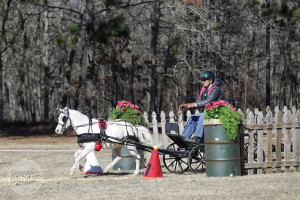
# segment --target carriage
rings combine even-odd
[[[140,126],[135,126],[130,123],[124,121],[122,122],[107,122],[110,124],[106,126],[102,124],[104,120],[90,119],[85,115],[75,110],[66,108],[60,110],[61,113],[58,118],[58,124],[56,128],[56,133],[61,134],[69,127],[72,127],[77,134],[78,138],[78,142],[80,149],[74,154],[75,162],[70,171],[72,175],[79,166],[79,161],[90,152],[94,150],[98,141],[102,142],[104,148],[115,149],[116,157],[104,170],[104,172],[108,172],[121,158],[120,154],[122,146],[125,146],[135,159],[136,164],[136,168],[133,175],[139,174],[140,156],[137,152],[137,148],[145,151],[152,152],[154,144],[150,131],[146,127]],[[163,163],[168,171],[178,173],[182,173],[189,169],[195,173],[204,171],[204,145],[197,143],[192,140],[177,134],[166,133],[173,142],[168,147],[167,149],[158,149],[158,152],[163,155]],[[178,125],[175,123],[166,123],[166,131],[178,131]],[[104,126],[108,130],[103,131]]]
[[[169,133],[165,133],[172,141],[166,149],[158,149],[158,152],[162,155],[164,167],[169,171],[173,173],[183,173],[189,170],[194,173],[198,173],[205,172],[205,161],[204,150],[205,152],[204,144],[200,144],[196,142],[192,139],[184,137],[179,135],[179,128],[177,123],[173,123],[167,122],[165,125],[165,130]],[[142,145],[138,143],[128,141],[128,144],[136,146],[136,148],[145,151],[152,151],[152,147]],[[169,132],[176,131],[178,134],[173,134]]]
[[[162,149],[158,151],[163,154],[163,163],[166,169],[171,172],[178,173],[182,173],[188,170],[192,171],[194,173],[205,172],[205,167],[204,144],[200,144],[191,139],[184,137],[178,134],[167,133],[166,135],[173,141],[166,149]],[[174,131],[179,132],[179,128],[177,123],[173,123],[167,122],[165,127],[167,132]]]

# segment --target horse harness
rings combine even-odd
[[[99,135],[98,133],[93,133],[92,126],[92,121],[90,118],[89,122],[89,126],[88,133],[80,134],[82,135],[77,135],[78,139],[77,140],[78,143],[93,142],[98,142],[102,143],[102,141],[106,139],[107,136],[105,131],[107,128],[107,123],[106,121],[102,119],[98,119],[99,127],[100,131]]]
[[[104,119],[100,118],[102,119],[98,119],[99,127],[100,131],[99,135],[98,133],[93,133],[92,128],[92,123],[90,119],[88,133],[80,134],[82,135],[77,135],[78,138],[77,141],[80,145],[80,143],[93,142],[99,142],[100,144],[104,141],[106,141],[109,139],[113,139],[119,142],[113,142],[116,143],[124,144],[126,141],[126,139],[135,140],[133,141],[139,142],[139,140],[137,136],[133,135],[129,135],[127,128],[128,127],[126,123],[125,127],[126,125],[127,136],[121,139],[109,136],[108,137],[105,130],[107,129],[107,123]],[[111,140],[108,142],[112,142]],[[90,131],[91,129],[91,133]]]

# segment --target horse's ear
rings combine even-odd
[[[69,117],[69,108],[67,107],[65,107],[64,111],[65,109],[65,115]]]
[[[64,111],[64,110],[59,108],[60,112],[63,113]]]

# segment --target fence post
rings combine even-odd
[[[175,123],[175,115],[172,109],[169,113],[169,118],[170,118],[169,122],[174,123]],[[170,133],[174,134],[177,132],[173,131],[170,131]]]
[[[181,135],[184,129],[183,115],[182,111],[178,111],[178,119],[179,133],[177,134]]]
[[[254,162],[253,155],[254,136],[255,129],[254,131],[254,129],[249,131],[248,144],[247,151],[248,149],[248,163],[252,163]],[[248,113],[247,111],[246,126],[251,126],[251,125],[253,126],[255,121],[254,120],[254,115],[252,111],[251,113],[250,109]],[[249,169],[248,172],[249,175],[253,175],[254,171],[253,169]]]
[[[278,106],[276,106],[275,109],[274,125],[275,133],[275,147],[276,155],[275,157],[277,162],[281,162],[282,158],[281,157],[281,145],[282,133],[282,129],[278,129],[278,124],[282,123],[282,112],[280,111]],[[281,171],[281,166],[277,166],[276,164],[276,173],[280,173]]]
[[[297,138],[299,137],[297,133],[297,129],[296,128],[292,126],[292,141],[291,148],[293,148],[293,160],[298,161],[299,161],[298,152],[298,140]],[[292,109],[292,123],[295,124],[296,124],[298,120],[297,117],[297,111],[295,106],[293,106]],[[299,166],[295,166],[294,169],[295,172],[298,172],[299,170]]]
[[[290,158],[291,142],[290,129],[286,128],[283,128],[284,138],[284,156],[285,162],[284,160],[285,166],[285,172],[290,172],[290,166],[287,164],[291,157]],[[291,121],[291,114],[290,109],[289,111],[285,105],[284,107],[283,122],[286,123],[290,123]]]
[[[297,137],[296,140],[296,144],[295,148],[296,154],[295,159],[296,157],[296,161],[298,161],[298,166],[300,162],[300,129],[297,129],[297,135],[296,133]],[[298,109],[296,117],[298,123],[300,120],[300,112]],[[300,171],[298,167],[297,169],[296,169],[298,173]]]
[[[152,125],[153,129],[154,141],[157,146],[159,143],[158,133],[158,129],[157,118],[156,118],[157,116],[155,112],[153,110],[152,115]]]
[[[258,134],[257,137],[257,160],[258,164],[262,164],[264,162],[263,157],[263,137],[264,129],[258,129],[258,128],[256,129]],[[259,125],[263,125],[263,114],[261,111],[257,113],[257,123],[255,124]],[[257,174],[261,174],[263,173],[263,169],[262,168],[258,168],[260,169],[257,169]]]
[[[147,125],[149,126],[149,123],[148,114],[145,110],[144,112],[143,116],[144,114],[144,118],[145,120]]]
[[[273,129],[269,129],[267,128],[265,129],[267,132],[267,151],[266,153],[267,157],[266,162],[268,163],[267,168],[267,173],[272,173],[272,167],[270,165],[272,162],[272,146],[273,142],[272,138],[273,134]],[[266,117],[266,121],[267,125],[270,124],[272,124],[273,116],[273,115],[269,106],[267,106],[266,111],[267,112]]]
[[[162,130],[161,143],[160,148],[166,149],[168,145],[168,139],[166,134],[165,125],[166,123],[165,114],[162,110],[161,113],[161,132]]]

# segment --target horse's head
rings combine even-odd
[[[67,107],[63,109],[59,109],[61,113],[60,114],[57,121],[58,121],[58,124],[55,130],[56,133],[58,134],[62,134],[65,130],[66,129],[71,125],[71,122],[69,114],[69,110]]]

